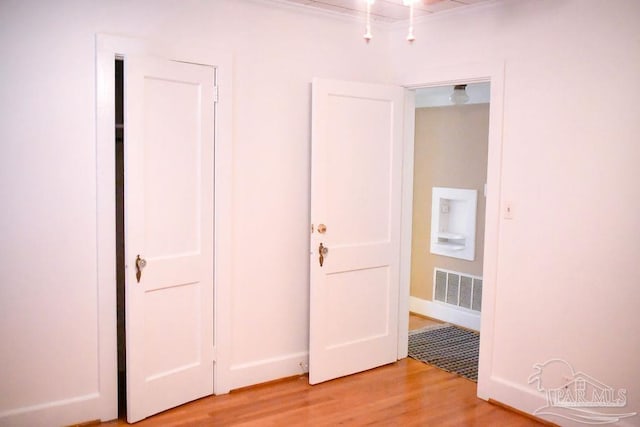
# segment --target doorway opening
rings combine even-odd
[[[126,416],[126,344],[125,321],[125,253],[124,216],[125,212],[124,201],[124,74],[124,60],[116,57],[115,62],[115,207],[116,229],[116,290],[117,312],[117,356],[118,378],[118,415],[120,419]]]
[[[133,65],[151,62],[162,63],[171,68],[185,68],[178,64],[188,63],[199,69],[208,75],[198,85],[204,93],[202,98],[213,102],[201,104],[210,111],[201,114],[212,119],[206,123],[210,128],[205,139],[209,142],[206,152],[208,176],[203,181],[210,202],[215,194],[215,203],[209,203],[212,213],[200,216],[214,221],[205,237],[216,237],[213,243],[205,245],[211,253],[202,257],[212,261],[205,265],[213,269],[213,277],[201,282],[215,284],[216,298],[207,297],[215,306],[215,311],[207,305],[208,315],[215,313],[215,320],[203,322],[208,330],[202,340],[215,337],[215,348],[212,342],[202,346],[209,354],[199,359],[207,360],[206,367],[209,372],[194,377],[213,382],[216,394],[226,394],[231,388],[228,351],[230,344],[231,311],[229,301],[230,290],[231,218],[232,147],[231,140],[231,102],[217,102],[217,99],[231,100],[231,75],[232,63],[230,54],[187,47],[180,43],[159,45],[146,40],[98,34],[96,38],[96,71],[97,75],[96,102],[97,127],[96,133],[97,263],[98,301],[99,401],[105,417],[115,418],[125,410],[129,413],[136,404],[133,394],[137,391],[131,378],[135,365],[130,362],[138,337],[149,336],[142,333],[131,337],[132,333],[139,330],[141,322],[132,322],[126,330],[129,336],[125,345],[124,279],[124,260],[118,258],[124,254],[125,236],[128,241],[142,231],[140,227],[133,226],[124,232],[124,215],[132,213],[131,202],[125,203],[122,197],[116,209],[117,188],[115,184],[123,181],[124,172],[119,172],[120,178],[116,177],[116,156],[125,149],[138,153],[129,143],[139,144],[139,139],[131,131],[141,133],[141,121],[128,116],[133,110],[126,107],[125,102],[132,101],[132,94],[140,95],[140,78],[144,75],[138,67],[134,86],[130,80]],[[132,156],[126,153],[127,162],[118,163],[121,171],[132,167]],[[152,55],[174,58],[168,65],[158,57],[150,61]],[[162,397],[168,395],[155,387],[150,389]],[[191,167],[178,176],[184,177],[196,168]],[[163,357],[167,352],[155,351],[149,354]],[[157,96],[160,100],[172,99],[176,97]],[[128,312],[127,320],[131,321],[131,313],[139,312],[135,310]],[[162,119],[161,123],[175,123],[175,121]],[[165,177],[164,168],[160,168],[159,175]],[[144,200],[140,197],[132,197],[132,201]],[[121,135],[121,142],[117,141],[116,133]],[[125,367],[125,354],[130,360]],[[125,373],[130,377],[125,386]],[[185,346],[164,346],[171,349]],[[124,129],[117,132],[115,124]],[[179,108],[178,113],[184,113],[185,108]],[[187,89],[195,85],[181,85]],[[121,94],[116,96],[116,85]],[[158,105],[157,101],[148,105]],[[193,387],[183,389],[193,391]]]
[[[480,331],[480,318],[482,290],[489,128],[490,82],[415,89],[415,116],[412,223],[409,307],[409,330],[439,327],[447,323],[476,331]]]

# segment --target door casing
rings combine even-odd
[[[230,300],[231,252],[231,229],[222,225],[231,223],[231,184],[232,172],[231,125],[232,99],[231,95],[232,67],[231,54],[223,50],[209,51],[178,43],[159,44],[140,39],[98,34],[96,38],[96,183],[97,215],[96,219],[97,251],[98,344],[99,348],[98,372],[100,401],[98,411],[102,420],[117,418],[117,339],[116,316],[115,179],[115,95],[115,58],[120,57],[126,59],[128,55],[151,55],[179,61],[208,65],[216,68],[218,99],[215,114],[214,181],[214,360],[214,394],[223,394],[230,391],[229,365],[231,336],[231,314],[229,305],[220,302]]]
[[[488,400],[501,385],[492,380],[495,313],[495,296],[497,285],[500,219],[501,207],[502,142],[505,65],[503,61],[486,61],[488,62],[464,63],[428,69],[417,68],[407,70],[403,80],[403,87],[413,89],[469,83],[490,82],[491,86],[488,146],[487,187],[482,301],[479,367],[477,394],[482,399]],[[403,169],[402,218],[401,243],[400,288],[399,310],[398,359],[407,357],[409,302],[411,259],[413,185],[415,100],[408,96],[405,100],[405,123]]]

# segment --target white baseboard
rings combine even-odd
[[[414,313],[430,317],[447,322],[478,331],[480,331],[480,315],[469,311],[454,308],[442,303],[421,299],[416,297],[410,296],[409,301],[409,310]]]
[[[17,426],[39,426],[68,425],[90,421],[97,419],[100,413],[100,409],[102,405],[102,400],[98,392],[62,400],[42,403],[31,406],[27,406],[6,411],[0,413],[0,426],[5,426],[10,427]],[[106,419],[104,421],[110,421]]]
[[[231,389],[235,389],[258,384],[287,377],[304,374],[308,372],[308,366],[309,356],[308,352],[300,352],[273,358],[260,360],[247,363],[232,365],[230,372],[231,378]]]
[[[548,404],[546,396],[543,392],[539,392],[532,386],[525,385],[494,376],[489,379],[490,398],[494,400],[522,411],[540,419],[561,425],[564,427],[583,427],[587,425],[600,424],[609,424],[611,423],[599,422],[596,418],[599,414],[606,415],[609,411],[605,408],[587,408],[595,411],[593,420],[581,420],[579,421],[557,415],[544,415],[536,414],[536,410],[545,408]],[[615,426],[620,427],[629,427],[638,425],[638,414],[629,418],[625,418],[615,422]],[[615,408],[616,410],[611,412],[634,412]],[[562,410],[557,413],[562,414]],[[587,412],[583,415],[589,415]]]

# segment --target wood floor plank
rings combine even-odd
[[[411,312],[409,314],[409,330],[414,330],[423,328],[428,326],[432,326],[439,325],[445,323],[439,320],[418,314]]]
[[[396,363],[358,374],[312,386],[308,385],[308,376],[303,376],[235,391],[227,395],[207,397],[165,412],[136,423],[136,427],[240,426],[323,426],[346,425],[399,426],[484,426],[522,427],[542,425],[534,420],[476,398],[476,384],[455,374],[451,374],[412,359],[404,359]],[[101,424],[105,426],[126,426],[126,421],[120,420]]]

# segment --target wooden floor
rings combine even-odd
[[[431,318],[412,313],[409,313],[409,331],[419,329],[430,326],[438,325],[444,323],[440,321],[432,318]]]
[[[135,424],[140,427],[163,426],[321,426],[346,425],[417,426],[530,426],[541,425],[533,420],[476,398],[476,384],[455,374],[451,374],[412,359],[404,359],[393,364],[310,387],[307,375],[238,390],[226,395],[207,397],[149,418]],[[125,420],[101,424],[107,426],[126,426]],[[426,321],[414,320],[420,327],[430,324]]]

